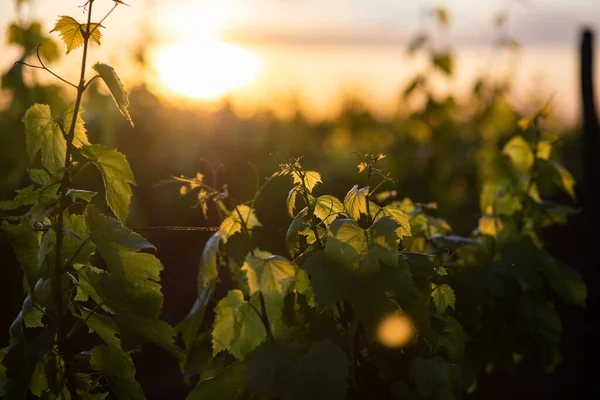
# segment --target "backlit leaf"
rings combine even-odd
[[[61,38],[67,47],[67,54],[71,51],[83,45],[85,35],[88,31],[87,23],[85,24],[81,24],[71,17],[67,16],[61,16],[53,28],[50,32],[58,32]],[[89,40],[100,44],[101,34],[100,30],[103,26],[97,23],[91,23],[89,27],[90,36]]]
[[[227,350],[237,358],[243,360],[246,355],[260,344],[266,337],[266,331],[259,317],[250,304],[244,300],[241,290],[231,290],[226,297],[219,301],[215,309],[215,318],[212,335],[213,353],[215,355],[223,350]]]
[[[301,184],[305,185],[308,191],[311,192],[317,184],[322,182],[321,176],[318,172],[314,171],[293,171],[292,174],[294,181],[294,183],[299,185]]]
[[[107,86],[115,103],[122,114],[128,120],[132,127],[134,126],[129,110],[129,103],[128,96],[120,79],[112,67],[106,64],[100,63],[96,63],[92,68],[98,73]]]
[[[123,224],[125,224],[129,213],[130,200],[132,195],[130,184],[135,184],[135,180],[133,173],[125,156],[121,153],[113,149],[99,145],[90,145],[82,148],[81,153],[84,157],[91,161],[101,173],[103,179],[106,192],[106,201],[111,209]]]
[[[239,205],[233,209],[229,215],[224,219],[220,225],[218,233],[224,243],[226,243],[229,238],[236,233],[241,232],[244,225],[248,229],[252,229],[261,226],[261,225],[257,218],[253,209],[245,205]]]
[[[29,108],[22,119],[25,125],[25,129],[27,149],[31,159],[40,151],[43,166],[47,168],[51,173],[55,174],[59,169],[64,167],[66,154],[66,141],[62,132],[56,123],[52,119],[50,107],[44,104],[35,104]]]
[[[385,216],[389,217],[393,220],[398,224],[396,231],[399,240],[405,237],[410,237],[411,235],[410,216],[403,210],[398,206],[390,204],[380,209],[382,210],[378,214],[377,219],[381,218]]]
[[[530,145],[522,136],[516,136],[506,143],[503,149],[503,153],[507,155],[511,160],[512,163],[520,174],[524,174],[529,173],[534,161],[534,155]]]
[[[187,400],[222,399],[235,400],[243,398],[247,383],[247,378],[246,365],[240,362],[236,362],[225,369],[217,375],[200,381],[190,393],[186,399]]]
[[[347,213],[350,217],[356,221],[358,221],[360,217],[360,214],[367,214],[367,197],[369,193],[369,187],[360,188],[360,190],[356,184],[347,194],[344,200],[344,206]]]
[[[98,345],[91,350],[91,355],[90,364],[92,368],[100,372],[109,383],[111,388],[114,392],[119,400],[145,400],[145,396],[141,387],[135,379],[135,367],[129,355],[121,351],[116,350],[105,345]]]
[[[215,233],[209,239],[205,245],[203,252],[201,256],[200,265],[198,272],[197,282],[198,286],[198,295],[202,297],[202,294],[211,284],[213,280],[217,278],[218,271],[217,270],[217,257],[220,239],[219,235]]]
[[[450,286],[446,284],[442,284],[434,288],[431,295],[435,306],[438,312],[438,314],[442,314],[449,307],[454,309],[455,305],[455,297],[454,290]]]
[[[253,253],[247,256],[241,270],[246,272],[250,291],[250,295],[260,291],[266,296],[283,299],[294,282],[295,278],[295,269],[291,263],[286,259],[280,256],[274,255],[268,252],[256,249]]]
[[[317,198],[314,204],[314,212],[317,217],[322,220],[325,225],[329,227],[332,222],[342,213],[344,212],[344,206],[339,199],[333,196],[329,195],[325,195]]]

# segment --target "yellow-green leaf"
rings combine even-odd
[[[438,314],[442,314],[449,306],[454,310],[455,304],[455,295],[454,291],[450,286],[446,284],[442,284],[434,288],[431,295],[435,306],[438,312]]]
[[[322,220],[325,225],[328,226],[342,213],[344,212],[344,206],[339,199],[333,196],[329,195],[324,195],[317,198],[314,204],[314,212],[317,217]]]
[[[74,129],[73,144],[76,148],[80,148],[86,145],[90,145],[87,135],[86,130],[82,116],[83,112],[85,111],[81,105],[80,105]],[[67,133],[71,126],[72,121],[74,112],[74,103],[71,103],[63,113],[60,119],[60,123],[62,123],[63,128]]]
[[[245,205],[240,205],[233,209],[229,216],[224,219],[220,225],[218,233],[224,243],[234,234],[241,231],[244,224],[247,229],[252,229],[261,225],[256,216],[253,209]]]
[[[311,192],[317,184],[322,182],[321,176],[318,172],[314,171],[302,171],[298,172],[294,171],[292,174],[295,184],[304,184],[309,192]]]
[[[61,37],[61,38],[67,47],[67,54],[71,51],[79,47],[84,44],[84,39],[88,29],[87,24],[81,24],[71,17],[67,16],[61,16],[50,33],[57,31]],[[89,27],[90,36],[89,40],[100,44],[101,36],[100,30],[103,26],[97,23],[91,23]]]
[[[212,335],[213,355],[217,354],[221,351],[226,349],[238,359],[243,360],[246,355],[260,344],[266,337],[266,331],[258,315],[250,304],[244,300],[241,290],[231,290],[226,297],[219,301],[215,309],[215,317]]]
[[[267,296],[274,296],[282,299],[293,284],[295,279],[295,269],[291,263],[286,259],[280,256],[274,255],[268,252],[256,249],[253,253],[247,256],[241,269],[246,272],[250,291],[250,295],[260,292]]]
[[[370,188],[366,187],[359,189],[356,184],[347,194],[344,200],[344,206],[348,215],[356,221],[360,218],[360,214],[367,214],[367,197],[369,193],[369,189]]]
[[[92,162],[101,173],[104,183],[107,203],[111,209],[123,224],[125,223],[129,212],[129,208],[132,192],[130,184],[135,184],[133,173],[124,155],[113,149],[99,145],[84,146],[81,150],[81,154]]]
[[[59,169],[64,167],[66,152],[66,140],[60,128],[56,122],[52,120],[50,106],[43,104],[35,104],[29,108],[22,119],[25,125],[26,143],[28,152],[31,159],[40,151],[42,163],[52,174],[56,173]]]
[[[381,209],[381,211],[378,216],[377,219],[387,216],[396,222],[400,226],[395,230],[399,240],[405,237],[411,237],[410,216],[401,208],[393,204],[389,204]]]
[[[530,146],[522,136],[516,136],[506,143],[503,149],[503,153],[507,155],[511,160],[512,163],[520,174],[524,174],[529,173],[534,161],[534,155]]]
[[[129,103],[128,96],[120,79],[112,67],[103,63],[96,63],[92,68],[98,73],[107,86],[115,103],[120,111],[130,123],[133,128],[134,125],[129,112]]]

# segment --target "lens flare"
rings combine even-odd
[[[388,347],[395,348],[404,346],[411,340],[414,335],[414,325],[410,318],[405,314],[392,314],[385,317],[379,324],[377,334],[379,342]]]

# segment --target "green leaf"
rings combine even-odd
[[[294,212],[296,201],[297,195],[301,187],[297,185],[292,188],[288,194],[287,200],[286,202],[288,215],[293,218],[295,217]]]
[[[450,306],[453,310],[455,306],[455,297],[454,290],[447,284],[442,284],[434,288],[431,295],[433,299],[434,304],[438,312],[438,314],[442,314]]]
[[[241,399],[246,389],[247,380],[246,375],[246,365],[240,362],[236,362],[217,375],[208,379],[200,381],[190,393],[186,399],[191,400],[220,399],[229,399],[234,400]]]
[[[32,291],[36,283],[43,275],[43,271],[40,271],[37,266],[37,255],[40,244],[41,236],[41,232],[34,231],[30,224],[26,220],[18,224],[11,224],[4,222],[0,227],[3,231],[7,233],[10,242],[17,258],[24,272],[27,285],[30,292]]]
[[[369,189],[370,188],[366,187],[359,189],[356,184],[347,194],[344,200],[344,205],[347,215],[356,221],[358,221],[360,217],[360,214],[367,214],[367,197],[369,193]]]
[[[302,266],[311,276],[311,283],[314,293],[315,299],[320,309],[322,309],[337,302],[348,298],[357,284],[358,279],[356,275],[352,270],[326,258],[324,251],[319,251],[310,255],[303,264]]]
[[[441,52],[443,53],[436,53],[432,54],[432,63],[443,72],[447,75],[452,75],[453,71],[453,61],[451,53]]]
[[[50,33],[54,32],[58,32],[61,38],[67,47],[67,51],[66,54],[84,44],[84,37],[88,30],[87,24],[81,24],[71,17],[67,16],[61,16]],[[97,23],[91,23],[89,27],[90,36],[89,40],[100,44],[101,35],[100,28],[104,27]]]
[[[122,114],[128,120],[133,128],[134,124],[129,113],[129,102],[127,93],[124,88],[120,79],[112,67],[103,63],[97,63],[91,67],[100,75],[100,76],[107,86],[115,103]]]
[[[54,328],[50,327],[46,327],[38,336],[28,341],[19,342],[9,348],[2,361],[2,365],[7,369],[5,373],[7,379],[4,385],[4,400],[21,400],[25,398],[30,385],[33,374],[40,359],[51,350],[56,332]]]
[[[568,170],[558,163],[552,160],[546,160],[538,159],[538,163],[543,174],[547,174],[554,183],[561,189],[568,194],[574,200],[576,199],[574,190],[575,182],[574,178]]]
[[[52,182],[52,178],[48,172],[46,170],[42,169],[31,168],[27,170],[29,177],[32,181],[42,186],[46,186],[50,184]]]
[[[122,223],[125,223],[129,212],[130,200],[132,195],[132,191],[129,184],[135,184],[135,179],[132,171],[124,155],[113,149],[99,145],[84,146],[81,150],[81,154],[92,162],[100,172],[103,179],[106,192],[106,199],[109,206]]]
[[[86,219],[90,233],[90,239],[96,244],[99,254],[112,272],[134,284],[147,279],[158,281],[160,272],[163,268],[159,260],[151,254],[135,252],[141,249],[154,247],[142,237],[134,232],[123,227],[118,221],[101,214],[95,206],[91,205],[86,208]]]
[[[141,387],[135,379],[135,367],[129,355],[121,351],[116,350],[105,345],[98,345],[91,350],[91,355],[90,364],[92,368],[100,372],[110,384],[110,386],[119,400],[144,400],[145,396]]]
[[[534,155],[530,145],[522,136],[515,136],[503,146],[503,153],[508,156],[519,174],[529,174],[533,165],[535,156]]]
[[[226,243],[231,236],[241,231],[244,225],[247,229],[251,229],[262,226],[256,217],[254,210],[245,205],[239,205],[233,209],[231,213],[224,219],[220,225],[218,233],[224,243]]]
[[[64,167],[66,155],[66,140],[58,124],[52,119],[50,107],[44,104],[35,104],[27,110],[22,120],[25,125],[26,142],[29,155],[31,159],[40,151],[43,166],[49,170],[52,174],[56,174],[60,168]]]
[[[241,269],[246,272],[251,295],[259,291],[268,297],[273,297],[282,300],[294,283],[295,279],[295,268],[288,260],[280,256],[274,255],[268,252],[255,249],[252,254],[247,256]]]
[[[436,356],[431,358],[414,358],[411,363],[410,370],[411,379],[415,382],[418,394],[423,397],[428,397],[439,387],[449,381],[449,376],[450,372],[448,363],[440,356]]]
[[[217,257],[219,249],[220,237],[217,232],[210,237],[205,246],[201,257],[197,280],[198,290],[198,294],[201,298],[203,293],[218,276],[217,265]]]
[[[305,221],[306,211],[304,212],[294,219],[290,225],[287,231],[285,240],[286,248],[292,258],[300,249],[299,236],[302,231],[309,227],[309,224]]]
[[[253,393],[272,392],[284,400],[299,400],[306,399],[325,400],[346,399],[348,388],[348,375],[349,363],[345,354],[339,346],[327,341],[313,343],[306,354],[299,356],[293,353],[284,343],[276,342],[268,342],[262,345],[248,357],[248,385]]]
[[[451,359],[458,360],[464,355],[466,337],[462,327],[454,318],[446,317],[444,323],[444,327],[436,343],[436,351],[444,350],[448,357]]]
[[[81,311],[80,319],[84,320],[89,329],[89,332],[96,332],[109,347],[118,351],[122,351],[120,340],[118,337],[119,331],[118,327],[115,321],[109,316],[97,313],[92,314],[89,310],[79,307]]]
[[[76,148],[80,148],[86,145],[90,145],[87,135],[87,133],[82,116],[83,112],[85,111],[82,105],[80,105],[74,129],[73,144]],[[68,133],[71,126],[74,112],[75,103],[73,102],[66,109],[58,120],[57,123],[61,124],[64,130],[64,131]]]
[[[226,297],[219,301],[215,309],[215,317],[212,334],[213,354],[215,355],[221,351],[226,349],[238,359],[243,360],[246,355],[260,344],[266,337],[266,331],[258,315],[249,303],[244,300],[241,290],[231,290]]]
[[[0,209],[8,211],[16,209],[23,206],[39,204],[40,205],[49,205],[58,202],[58,199],[56,193],[59,185],[57,184],[37,190],[32,185],[20,190],[16,190],[17,195],[11,200],[0,201]]]
[[[358,270],[361,262],[366,256],[368,249],[368,239],[367,232],[358,225],[354,220],[348,219],[338,219],[331,224],[331,235],[326,242],[325,247],[325,253],[328,259],[334,260],[344,266],[351,269]]]
[[[392,204],[390,204],[380,209],[381,210],[378,214],[377,219],[388,216],[398,224],[396,231],[399,240],[405,237],[410,237],[411,233],[410,216],[403,210],[399,207]]]
[[[308,192],[312,192],[312,191],[317,184],[322,182],[321,176],[318,172],[314,171],[297,171],[295,170],[291,172],[294,180],[294,184],[299,185],[305,185]]]
[[[344,212],[344,206],[339,199],[333,196],[329,195],[324,195],[317,198],[314,204],[314,212],[317,217],[322,220],[325,225],[329,227],[334,220],[342,213]]]
[[[135,348],[145,342],[153,342],[166,349],[177,358],[181,357],[180,351],[173,343],[174,330],[171,326],[158,318],[163,304],[163,297],[160,291],[161,287],[158,283],[148,280],[142,281],[134,286],[130,283],[108,272],[87,266],[77,268],[80,289],[97,303],[102,305],[103,309],[115,315],[115,320],[119,328],[122,348],[127,351]]]

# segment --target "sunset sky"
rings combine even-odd
[[[557,79],[568,80],[570,87],[544,87],[550,92],[557,91],[567,99],[570,117],[575,113],[576,87],[572,76],[575,72],[579,30],[583,26],[590,26],[600,33],[600,1],[591,0],[337,0],[129,0],[130,7],[120,7],[105,23],[103,47],[94,51],[94,57],[118,65],[137,43],[152,40],[156,49],[179,43],[206,59],[218,59],[214,53],[205,53],[214,46],[193,48],[195,43],[216,39],[235,44],[253,53],[254,59],[224,49],[223,61],[236,64],[236,57],[246,57],[247,68],[270,64],[270,79],[263,79],[262,88],[311,93],[325,103],[331,100],[341,87],[356,86],[353,81],[373,82],[371,89],[373,96],[384,95],[385,86],[399,85],[415,67],[397,60],[412,35],[425,29],[433,32],[437,46],[450,46],[458,51],[459,63],[466,70],[474,70],[473,61],[479,59],[498,34],[491,23],[498,12],[506,12],[508,17],[504,32],[509,34],[523,44],[523,63],[528,75],[555,83]],[[50,30],[59,15],[70,15],[82,21],[86,18],[79,6],[84,0],[62,0],[46,1],[34,0],[23,9],[22,17],[42,20],[46,31]],[[5,47],[5,34],[8,24],[16,18],[15,1],[3,0],[0,4],[1,59],[0,68],[5,70],[14,60],[15,50]],[[449,30],[435,30],[435,20],[427,16],[427,11],[438,6],[446,7],[450,12],[451,26]],[[318,91],[327,86],[317,82],[312,88],[310,80],[320,79],[329,67],[340,76],[339,82],[330,82],[330,93],[318,95]],[[110,0],[95,0],[94,13],[99,19],[114,3]],[[376,82],[378,75],[395,71],[403,77],[391,77],[388,82]],[[136,74],[125,66],[121,73],[126,81]],[[64,60],[58,67],[68,73],[68,62]],[[379,98],[380,104],[392,98],[392,89],[385,99]],[[302,85],[288,86],[287,82],[308,82]],[[259,83],[255,82],[252,90],[257,92]],[[368,55],[370,63],[360,60]],[[207,71],[219,69],[217,64]],[[324,69],[324,60],[331,60]],[[201,86],[207,79],[197,82]],[[336,51],[339,57],[331,57]],[[388,50],[377,50],[387,46]]]

